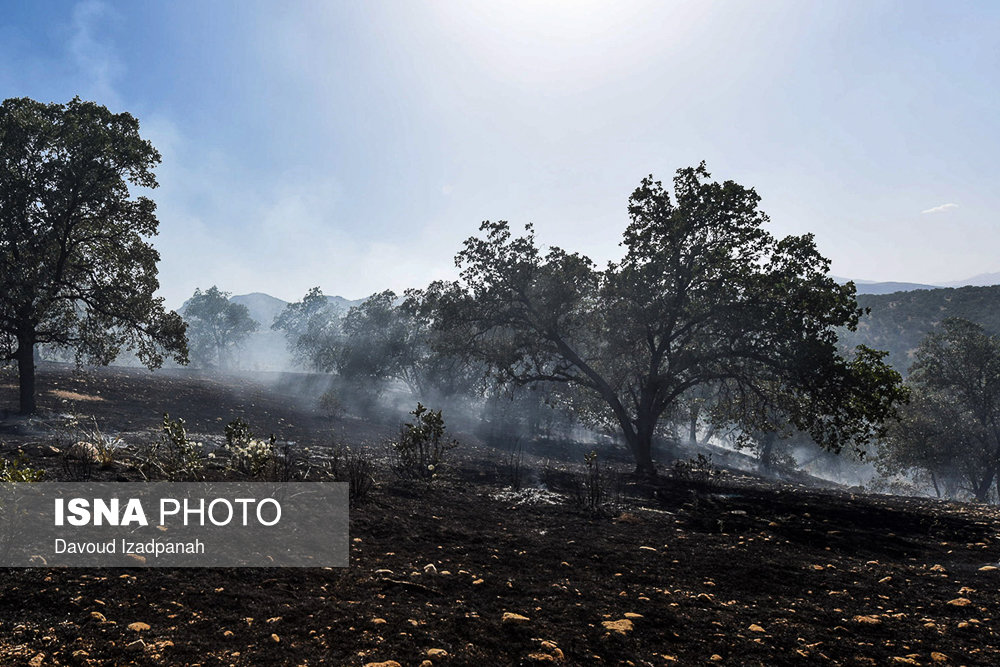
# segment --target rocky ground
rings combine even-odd
[[[0,663],[40,665],[517,665],[521,664],[608,665],[999,665],[1000,513],[989,507],[766,483],[745,474],[700,469],[667,473],[655,484],[636,484],[617,476],[597,511],[579,500],[580,471],[553,463],[529,476],[546,487],[510,489],[502,454],[469,445],[458,450],[450,474],[432,486],[403,484],[385,473],[367,499],[351,507],[351,566],[346,569],[52,569],[0,570]],[[394,429],[324,416],[272,386],[235,378],[204,379],[185,372],[162,374],[108,370],[81,377],[50,367],[41,376],[43,419],[31,423],[8,416],[0,426],[3,454],[10,459],[18,449],[55,479],[65,472],[51,425],[70,410],[96,415],[103,428],[131,440],[149,434],[166,411],[187,418],[191,428],[220,433],[222,423],[242,413],[256,424],[318,450],[336,440],[378,442]],[[100,479],[134,479],[125,450],[119,460],[97,474]],[[12,405],[16,395],[9,383],[0,389],[0,405]]]

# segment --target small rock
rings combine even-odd
[[[272,633],[270,637],[271,640],[275,643],[280,643],[280,637],[276,634]]]
[[[633,630],[634,627],[632,621],[628,619],[622,619],[615,621],[603,621],[602,626],[606,629],[621,635],[625,635],[629,632]]]
[[[89,613],[90,618],[98,622],[103,623],[107,621],[106,617],[102,613],[95,611]]]
[[[979,568],[978,567],[978,571],[983,572],[995,571],[999,569],[997,566],[991,565],[986,565]]]
[[[45,657],[45,653],[38,653],[28,663],[29,667],[39,667],[43,664]]]
[[[448,656],[448,652],[444,649],[438,648],[432,648],[427,650],[426,655],[432,660],[438,660],[446,658]]]
[[[365,663],[363,667],[403,667],[400,663],[394,660],[387,660],[389,661],[375,662]]]
[[[947,604],[953,606],[961,607],[970,606],[971,602],[968,598],[961,597],[953,599],[947,602]]]
[[[126,627],[131,630],[138,632],[149,630],[151,626],[143,622],[133,622]]]
[[[505,625],[513,625],[522,624],[530,622],[530,618],[520,614],[509,612],[504,612],[501,621]]]
[[[376,625],[386,624],[387,623],[386,619],[380,618],[377,617],[372,620],[372,623]]]
[[[437,575],[437,569],[435,565],[430,563],[425,565],[423,569],[424,574],[431,575]]]
[[[856,615],[853,619],[856,623],[872,625],[877,625],[882,623],[882,620],[878,616],[870,615]]]
[[[721,662],[723,659],[721,655],[717,654],[712,654],[714,655],[710,656],[709,660],[715,662]]]
[[[947,572],[946,568],[939,564],[936,564],[930,568],[930,571],[937,572]]]
[[[550,654],[539,652],[534,652],[527,655],[526,658],[529,662],[538,663],[553,663],[557,662],[556,658]]]
[[[757,624],[751,624],[748,628],[749,631],[759,633],[764,633],[765,631],[763,627]]]
[[[230,638],[234,636],[234,633],[230,630],[226,630],[223,632],[223,636],[227,638]]]
[[[931,652],[930,656],[933,662],[947,662],[949,659],[947,655],[940,652],[935,651]]]
[[[642,614],[631,612],[626,612],[624,615],[625,618],[630,619],[639,619],[643,618]]]

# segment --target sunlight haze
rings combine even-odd
[[[585,253],[599,263],[618,257],[628,195],[648,173],[668,182],[676,169],[705,160],[714,177],[757,188],[776,235],[814,233],[835,274],[856,279],[940,284],[1000,270],[998,221],[1000,62],[1000,6],[994,3],[854,2],[549,2],[469,3],[455,2],[294,3],[242,2],[90,2],[6,3],[0,25],[0,96],[64,102],[77,95],[139,117],[143,133],[163,155],[153,199],[158,203],[161,294],[176,308],[198,287],[298,300],[312,285],[353,300],[390,287],[398,291],[455,275],[453,256],[484,219],[534,224],[540,240]]]

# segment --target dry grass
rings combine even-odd
[[[105,399],[99,396],[79,393],[60,389],[53,390],[49,390],[49,395],[61,399],[77,401],[103,402]]]

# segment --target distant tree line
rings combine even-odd
[[[506,222],[483,222],[480,236],[469,238],[455,260],[462,271],[459,281],[435,283],[423,290],[378,293],[337,319],[318,288],[287,308],[272,326],[285,332],[297,359],[314,369],[335,373],[374,402],[390,382],[399,381],[426,403],[432,394],[516,392],[525,387],[541,388],[545,401],[564,406],[590,427],[616,430],[633,456],[638,473],[655,474],[653,443],[681,422],[727,424],[765,440],[790,430],[805,433],[826,448],[860,447],[881,437],[905,394],[899,374],[883,363],[884,354],[862,346],[843,357],[838,346],[837,327],[855,328],[860,314],[851,284],[840,286],[828,275],[828,261],[817,252],[811,236],[775,238],[766,231],[757,193],[732,182],[714,183],[704,166],[678,170],[672,194],[651,178],[644,179],[629,201],[630,222],[623,235],[625,258],[600,270],[586,257],[557,248],[539,249],[529,226],[523,236],[515,236]]]
[[[387,391],[404,389],[424,403],[477,402],[485,436],[503,440],[513,423],[528,433],[570,438],[577,425],[620,437],[642,475],[656,474],[655,445],[729,433],[734,444],[755,450],[764,466],[779,465],[790,443],[807,439],[825,450],[875,451],[882,473],[923,480],[941,495],[969,495],[980,500],[996,499],[1000,457],[1000,322],[981,322],[992,293],[971,289],[947,291],[951,312],[971,316],[937,323],[936,291],[887,296],[895,305],[875,320],[858,304],[853,284],[837,285],[810,235],[777,238],[769,234],[756,192],[731,181],[713,182],[704,165],[678,170],[670,190],[649,176],[629,197],[622,259],[602,267],[577,252],[538,246],[531,226],[518,235],[506,221],[485,222],[456,255],[461,278],[403,292],[381,291],[343,313],[316,287],[267,324],[283,333],[298,364],[334,378],[336,394],[362,411],[372,409]],[[0,104],[0,359],[18,364],[21,413],[35,412],[35,356],[39,346],[72,354],[79,363],[107,364],[126,351],[152,369],[168,358],[212,368],[234,367],[242,346],[261,325],[217,286],[195,292],[180,314],[166,311],[156,293],[158,255],[148,240],[158,229],[153,200],[137,193],[154,187],[159,154],[139,133],[136,119],[77,98],[62,106],[16,97]],[[856,342],[874,341],[913,358],[907,382],[886,361],[886,353]],[[916,317],[930,333],[922,342],[903,338],[898,329]]]

